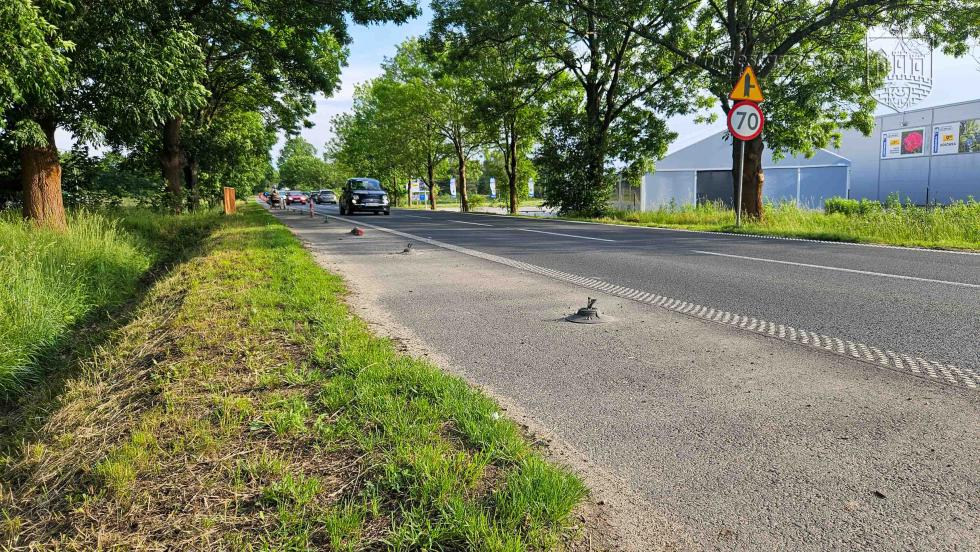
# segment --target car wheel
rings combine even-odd
[[[384,213],[385,216],[389,216],[390,214],[390,210],[385,210]]]

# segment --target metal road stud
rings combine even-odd
[[[599,324],[613,321],[614,319],[608,316],[602,314],[600,310],[595,306],[597,299],[589,297],[586,307],[581,308],[575,313],[566,317],[565,320],[570,322],[582,324]]]

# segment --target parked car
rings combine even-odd
[[[378,214],[390,215],[390,208],[389,199],[378,180],[369,178],[351,178],[345,184],[338,204],[341,215],[351,215],[357,212],[371,212]]]
[[[313,201],[318,204],[337,204],[338,200],[336,194],[331,190],[319,190],[312,195]]]
[[[308,199],[306,194],[300,191],[296,190],[289,190],[285,194],[287,206],[296,203],[303,204],[303,205],[307,204]]]

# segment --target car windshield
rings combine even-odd
[[[360,190],[364,190],[381,191],[382,189],[379,182],[372,180],[364,180],[360,181],[356,181],[354,184],[354,189]]]

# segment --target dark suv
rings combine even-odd
[[[390,206],[388,196],[381,186],[378,180],[367,178],[353,178],[346,181],[339,203],[339,210],[341,215],[350,215],[356,212],[372,212],[376,214],[383,213],[390,216]]]

